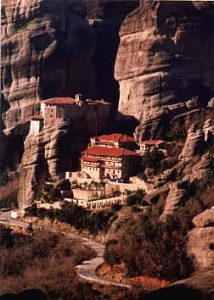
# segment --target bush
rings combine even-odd
[[[136,205],[140,205],[145,204],[145,200],[144,202],[143,197],[145,196],[145,192],[141,190],[140,190],[136,192],[127,196],[126,203],[126,205],[131,206]]]
[[[147,168],[152,169],[157,173],[159,170],[161,166],[161,162],[164,157],[164,154],[160,151],[158,149],[154,148],[153,150],[149,151],[148,150],[142,158],[141,165],[144,171]]]

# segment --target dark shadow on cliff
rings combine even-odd
[[[206,295],[202,293],[204,292],[198,291],[186,285],[176,285],[174,286],[170,286],[166,288],[152,292],[146,295],[142,294],[139,298],[139,300],[185,300],[212,300],[213,295]]]
[[[14,170],[20,162],[23,154],[24,148],[24,141],[28,132],[29,126],[27,125],[19,125],[13,130],[9,136],[8,136],[3,132],[6,128],[4,122],[5,113],[9,110],[9,104],[5,99],[4,95],[1,92],[0,114],[1,112],[0,121],[0,172],[3,172],[7,168]]]
[[[114,132],[118,132],[130,135],[134,135],[132,134],[136,131],[135,130],[140,123],[135,117],[123,114],[119,112],[117,112],[115,124],[115,128],[113,129],[117,130]]]
[[[32,290],[27,290],[23,291],[16,295],[14,294],[7,294],[0,296],[0,300],[46,300],[47,298],[47,297],[42,291],[35,289],[30,289]]]
[[[138,0],[131,0],[129,1],[106,1],[102,10],[102,21],[95,22],[93,26],[94,27],[95,35],[96,46],[93,61],[95,69],[96,77],[96,95],[98,98],[102,97],[111,102],[116,109],[118,104],[119,94],[119,86],[118,82],[114,78],[114,70],[115,62],[120,40],[119,33],[121,25],[127,15],[136,8],[140,5]]]

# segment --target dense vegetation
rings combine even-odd
[[[160,203],[161,199],[157,199],[157,203],[148,209],[146,214],[141,212],[138,208],[139,204],[144,203],[143,196],[137,193],[128,197],[127,203],[132,206],[133,216],[124,223],[122,229],[118,231],[117,238],[109,241],[106,247],[105,256],[106,262],[111,265],[122,263],[125,265],[127,276],[144,275],[158,277],[162,279],[175,280],[186,277],[193,271],[192,258],[188,257],[186,250],[187,232],[193,228],[192,219],[197,215],[213,205],[214,181],[213,165],[211,160],[211,165],[210,170],[207,175],[203,180],[193,182],[188,188],[188,192],[186,200],[177,212],[172,216],[167,219],[165,223],[159,222],[159,217],[163,210],[163,205]]]
[[[33,216],[43,219],[46,217],[52,220],[57,220],[61,222],[69,224],[74,227],[78,230],[82,230],[87,229],[91,233],[95,235],[102,233],[107,233],[110,226],[114,219],[115,214],[113,210],[91,212],[81,207],[74,204],[70,204],[66,203],[68,204],[63,204],[62,209],[58,210],[59,209],[52,209],[48,210],[43,208],[38,208],[35,204],[29,209],[27,214]]]
[[[185,237],[188,229],[188,225],[185,221],[181,219],[179,215],[175,217],[168,219],[166,223],[158,223],[157,216],[150,213],[146,214],[138,213],[136,217],[128,220],[124,226],[123,230],[118,236],[117,240],[110,240],[106,246],[105,257],[107,263],[111,264],[120,263],[124,263],[126,270],[128,276],[144,275],[156,277],[172,280],[174,280],[186,277],[192,270],[192,265],[191,260],[187,257],[185,245],[186,241]]]

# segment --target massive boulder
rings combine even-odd
[[[214,209],[209,209],[200,214],[193,219],[194,226],[196,227],[189,232],[188,247],[188,251],[189,255],[191,255],[195,258],[195,262],[197,269],[203,270],[204,269],[212,269],[214,266],[214,244],[213,240],[214,232]]]
[[[164,209],[164,210],[160,217],[160,221],[164,222],[166,220],[168,216],[172,215],[180,206],[182,202],[183,200],[184,202],[186,191],[186,182],[180,181],[182,182],[177,182],[173,183],[170,185],[170,189],[168,195],[166,199],[166,203]]]
[[[117,56],[115,70],[115,76],[120,85],[120,91],[119,110],[122,115],[127,116],[134,116],[140,123],[136,131],[138,140],[147,137],[155,137],[160,130],[160,126],[166,126],[165,122],[169,122],[170,118],[181,112],[189,111],[206,105],[208,101],[214,93],[214,60],[212,55],[214,48],[214,36],[213,32],[214,20],[213,16],[214,8],[213,2],[205,3],[201,5],[192,1],[181,2],[177,1],[157,1],[143,0],[139,8],[129,14],[123,23],[120,32],[120,44]]]

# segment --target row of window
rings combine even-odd
[[[98,171],[99,169],[100,168],[88,167],[84,167],[83,165],[83,169],[85,169],[93,171]],[[112,171],[113,175],[120,174],[121,171],[119,170],[114,170]]]

